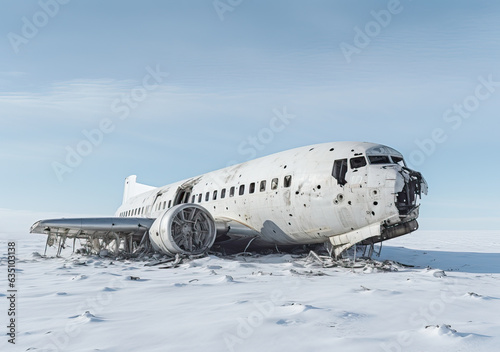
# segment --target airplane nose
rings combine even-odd
[[[401,189],[396,189],[396,205],[401,215],[409,215],[418,205],[418,200],[421,198],[422,194],[427,194],[428,188],[427,183],[423,177],[419,172],[404,167],[403,167],[398,171],[401,182],[397,182],[397,183]]]

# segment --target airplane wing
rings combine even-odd
[[[84,239],[95,248],[105,247],[113,240],[115,244],[115,249],[117,252],[121,242],[123,241],[125,246],[128,246],[128,251],[132,251],[133,241],[139,242],[149,229],[153,223],[155,219],[145,218],[132,218],[111,217],[107,218],[79,218],[57,219],[42,220],[35,223],[30,229],[30,233],[36,233],[48,235],[47,242],[47,246],[53,246],[58,238],[59,244],[58,256],[67,238],[80,239]]]
[[[78,218],[60,219],[42,220],[35,223],[30,229],[30,233],[64,235],[70,238],[76,237],[77,238],[81,237],[84,238],[88,236],[104,236],[113,233],[127,235],[141,236],[150,228],[155,219],[143,218],[130,218],[110,217],[108,218]]]
[[[102,249],[108,248],[112,249],[117,253],[121,247],[125,252],[132,253],[142,242],[143,237],[151,228],[156,219],[148,218],[108,217],[106,218],[76,218],[40,220],[31,227],[30,233],[44,234],[47,235],[47,246],[59,246],[58,256],[64,246],[66,239],[80,239],[85,240],[89,248],[98,253]],[[215,219],[215,225],[217,228],[217,237],[215,242],[224,246],[231,246],[236,245],[243,248],[251,241],[260,237],[258,231],[250,228],[243,224],[228,218]]]

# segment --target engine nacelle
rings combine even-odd
[[[178,254],[193,255],[200,254],[204,252],[212,246],[216,237],[216,225],[214,220],[210,213],[203,207],[199,205],[187,203],[177,205],[167,210],[155,220],[149,231],[149,236],[154,249],[161,252],[172,255]]]

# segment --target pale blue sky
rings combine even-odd
[[[500,83],[500,3],[489,1],[339,1],[297,1],[219,0],[229,10],[218,15],[212,0],[186,1],[66,1],[46,0],[38,1],[3,1],[0,16],[0,208],[24,211],[111,215],[121,202],[124,177],[136,173],[140,182],[159,186],[249,159],[247,140],[268,127],[276,109],[296,116],[256,153],[261,156],[291,148],[328,141],[355,140],[383,143],[401,151],[428,180],[431,194],[423,200],[421,227],[427,229],[498,229],[500,225],[498,205],[499,191],[499,136]],[[68,147],[74,149],[86,138],[83,131],[90,131],[110,120],[112,131],[60,181],[52,165],[65,163]],[[150,69],[168,73],[143,96],[139,90]],[[433,132],[441,142],[423,161],[416,142],[432,138]],[[127,113],[122,99],[133,92],[136,99]],[[341,48],[355,48],[348,61]],[[453,111],[456,104],[464,105],[462,116]]]

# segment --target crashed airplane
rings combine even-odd
[[[58,256],[68,239],[80,240],[88,251],[98,253],[104,249],[116,253],[136,253],[140,251],[155,251],[170,255],[199,255],[212,248],[222,248],[240,244],[245,248],[270,247],[325,243],[331,255],[337,257],[355,244],[370,245],[413,232],[418,228],[419,203],[422,194],[427,194],[427,184],[420,173],[407,168],[402,154],[387,146],[362,142],[335,142],[293,149],[257,159],[158,188],[138,183],[135,175],[126,178],[122,205],[116,211],[115,217],[42,220],[32,225],[30,233],[47,234],[47,246],[58,246]]]

